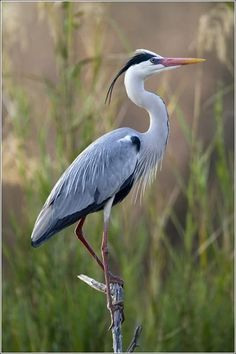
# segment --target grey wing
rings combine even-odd
[[[36,221],[34,229],[31,237],[33,246],[37,246],[57,232],[80,219],[83,216],[91,212],[101,209],[107,200],[118,193],[120,189],[133,174],[137,163],[138,153],[137,146],[133,143],[131,138],[134,134],[132,130],[123,128],[107,134],[97,140],[81,153],[73,163],[69,167],[61,177],[53,189]]]

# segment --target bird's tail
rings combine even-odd
[[[56,233],[55,226],[54,228],[55,222],[53,216],[53,211],[51,207],[52,206],[47,206],[42,209],[36,221],[32,232],[31,239],[31,243],[33,247],[37,247],[39,246]]]

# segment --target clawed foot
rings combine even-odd
[[[124,286],[124,282],[123,279],[122,280],[119,276],[113,275],[109,270],[108,274],[109,276],[109,283],[117,283],[123,287]]]

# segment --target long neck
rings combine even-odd
[[[150,123],[148,131],[144,133],[154,138],[164,135],[164,139],[166,139],[166,128],[168,131],[168,116],[165,104],[161,98],[153,93],[145,90],[144,85],[144,79],[135,72],[131,70],[128,70],[125,75],[125,85],[128,97],[137,105],[143,108],[148,112],[150,119]]]

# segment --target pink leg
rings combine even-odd
[[[92,256],[96,261],[98,264],[102,269],[104,272],[104,267],[102,262],[96,254],[93,249],[84,237],[82,229],[86,217],[83,217],[79,222],[75,230],[75,232],[78,238],[83,244],[87,249]]]
[[[96,261],[103,271],[104,271],[104,267],[102,262],[99,257],[98,257],[90,244],[88,243],[83,234],[83,232],[82,228],[84,224],[86,217],[82,217],[84,218],[81,218],[75,230],[75,232],[79,240],[81,241],[88,251]],[[122,285],[123,285],[123,280],[109,272],[110,280],[112,282],[116,282]]]

